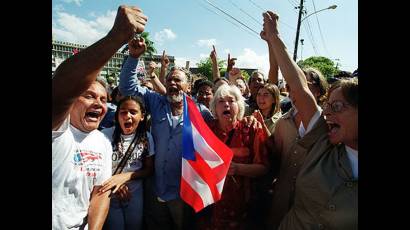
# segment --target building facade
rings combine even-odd
[[[52,40],[52,74],[54,74],[55,69],[65,60],[69,57],[82,50],[88,46],[79,44],[60,41]],[[124,58],[128,56],[128,51],[124,53],[117,52],[107,63],[103,68],[100,74],[105,77],[114,74],[118,79],[118,75],[120,72]],[[153,61],[160,64],[162,55],[153,55],[152,57],[144,55],[141,57],[144,61],[145,67],[147,69],[149,62]],[[174,65],[175,60],[174,56],[168,56],[170,61],[171,65]]]

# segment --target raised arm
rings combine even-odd
[[[212,71],[213,81],[214,81],[219,78],[220,78],[219,65],[218,67],[217,55],[216,50],[214,44],[213,46],[213,50],[211,52],[210,56],[212,63]]]
[[[150,78],[151,82],[152,83],[155,90],[159,93],[163,95],[167,94],[166,93],[166,88],[159,79],[156,75],[155,75]]]
[[[280,37],[277,28],[277,24],[278,16],[272,12],[268,11],[267,13],[263,13],[264,21],[262,34],[263,32],[263,36],[267,38],[272,48],[268,51],[272,51],[275,57],[283,75],[286,81],[289,85],[291,90],[292,98],[293,102],[301,116],[303,123],[306,129],[309,123],[309,122],[317,110],[317,105],[313,95],[310,91],[307,84],[306,78],[303,72],[299,67],[292,59],[287,52],[287,49]]]
[[[156,64],[153,62],[152,61],[149,65],[149,67],[148,74],[150,82],[153,84],[154,90],[158,92],[163,95],[167,94],[166,93],[166,89],[165,87],[159,79],[157,75],[156,75],[154,71],[155,71]]]
[[[137,33],[141,33],[144,29],[147,18],[142,12],[142,10],[136,7],[120,6],[118,9],[116,18],[113,27],[107,35],[86,49],[64,61],[57,69],[52,80],[52,129],[54,130],[59,127],[68,115],[72,104],[96,79],[100,71],[108,60],[114,55],[116,51]]]
[[[237,58],[230,58],[230,53],[228,53],[227,66],[226,74],[227,73],[229,73],[232,69],[235,64],[235,60],[236,62]]]
[[[169,59],[168,58],[165,53],[165,51],[164,49],[161,59],[161,66],[159,79],[162,84],[165,85],[165,81],[166,71],[167,70],[170,63]]]
[[[278,72],[279,68],[273,50],[272,44],[268,42],[267,38],[265,36],[265,32],[264,34],[263,31],[260,34],[261,38],[267,42],[269,51],[269,60],[270,66],[268,78],[270,83],[277,85],[278,85]]]
[[[138,57],[142,55],[145,51],[146,47],[145,40],[141,37],[138,39],[133,39],[128,42],[129,52],[129,56],[125,62],[122,69],[121,68],[120,77],[119,88],[121,95],[126,96],[132,95],[136,95],[139,93],[145,93],[145,88],[139,86],[138,81],[136,75],[135,69],[138,63]]]

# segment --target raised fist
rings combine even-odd
[[[261,38],[265,40],[269,37],[271,37],[279,34],[277,26],[277,24],[279,17],[278,15],[270,11],[268,11],[264,13],[263,14],[264,21],[263,26],[263,30],[261,33]]]
[[[143,14],[141,9],[137,7],[133,6],[127,6],[122,5],[118,9],[114,24],[109,34],[120,41],[123,45],[132,39],[136,33],[143,33],[148,17]]]
[[[141,37],[137,39],[132,39],[132,40],[128,42],[129,51],[129,55],[132,57],[137,58],[143,54],[146,50],[146,45],[145,41],[143,37]]]

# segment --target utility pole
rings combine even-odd
[[[297,27],[295,43],[294,53],[293,55],[293,59],[296,63],[297,54],[297,50],[299,41],[299,36],[301,23],[301,19],[303,11],[303,4],[304,0],[301,0],[300,3],[299,9],[299,13]]]
[[[303,51],[304,39],[302,39],[304,38],[300,39],[301,45],[301,52],[300,59],[303,60],[303,55],[302,57]]]

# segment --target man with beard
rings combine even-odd
[[[129,49],[130,55],[123,67],[120,76],[120,81],[119,86],[121,94],[126,96],[131,95],[141,96],[144,99],[147,110],[151,113],[152,131],[151,129],[155,144],[155,176],[146,181],[146,198],[144,201],[144,214],[146,223],[148,229],[192,229],[193,219],[193,209],[181,200],[179,193],[180,189],[182,148],[183,108],[183,94],[188,92],[190,83],[190,76],[188,72],[183,69],[173,67],[165,78],[166,95],[162,95],[154,91],[148,90],[140,85],[134,71],[137,65],[139,56],[146,50],[145,40],[141,39],[129,42]],[[198,105],[198,108],[205,120],[213,119],[211,113],[203,104]]]
[[[112,151],[111,144],[97,128],[107,111],[107,93],[105,83],[97,79],[97,76],[104,65],[115,53],[118,49],[131,39],[135,33],[141,33],[144,29],[147,18],[138,7],[120,6],[113,26],[109,33],[100,40],[62,63],[56,71],[52,80],[52,213],[52,229],[101,229],[108,213],[109,201],[109,192],[102,193],[98,191],[102,183],[111,176],[111,159]]]

